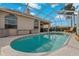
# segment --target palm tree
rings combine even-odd
[[[70,3],[63,8],[65,9],[63,10],[68,11],[66,10],[71,11],[73,12],[66,12],[67,15],[71,15],[75,13],[72,11],[75,11],[75,8],[72,3]]]

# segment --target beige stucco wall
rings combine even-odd
[[[36,29],[32,30],[32,32],[33,34],[38,33],[39,33],[38,29]]]
[[[27,18],[22,16],[23,17],[19,16],[18,15],[17,24],[17,29],[20,30],[33,30],[34,26],[34,19]]]
[[[0,29],[4,29],[5,27],[5,19],[4,18],[7,13],[1,12],[0,13]]]
[[[29,34],[29,30],[18,30],[18,35],[24,35]]]
[[[9,13],[3,12],[0,11],[0,37],[3,37],[7,35],[11,35],[24,34],[28,34],[29,32],[29,30],[33,30],[34,28],[34,19],[30,18],[27,18],[23,16],[18,16],[17,14],[17,29],[5,29],[5,16]],[[17,33],[18,31],[16,30],[23,30],[18,32],[20,33]]]
[[[22,16],[18,15],[17,16],[17,29],[5,29],[5,16],[10,13],[5,12],[1,12],[0,10],[0,37],[5,36],[12,35],[16,35],[29,34],[31,29],[31,33],[38,33],[40,28],[39,24],[40,24],[38,21],[39,25],[38,23],[39,28],[38,29],[34,29],[34,21],[35,19]],[[27,16],[27,15],[26,14],[26,16]]]
[[[17,14],[17,29],[23,30],[21,29],[26,30],[28,30],[31,29],[29,30],[33,29],[34,23],[34,19],[23,17],[25,16],[18,16]],[[5,15],[7,15],[9,13],[3,12],[0,11],[0,28],[5,28]]]
[[[17,29],[20,30],[32,30],[34,27],[34,19],[28,18],[21,16],[17,16]],[[5,15],[9,14],[8,13],[2,12],[0,12],[0,29],[4,29],[5,27]]]
[[[8,36],[8,30],[2,29],[0,29],[0,37],[4,37]]]
[[[17,29],[6,29],[8,30],[8,34],[9,36],[13,36],[17,35]]]
[[[6,14],[7,16],[7,13],[3,12],[1,12],[0,10],[0,37],[3,37],[8,36],[8,32],[9,31],[5,30],[5,18],[4,20]]]

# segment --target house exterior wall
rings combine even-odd
[[[17,29],[20,30],[30,30],[34,29],[34,19],[23,17],[25,16],[18,16],[17,14]],[[5,16],[9,13],[1,12],[0,12],[0,29],[5,29]]]
[[[36,29],[32,30],[32,32],[33,34],[38,33],[39,33],[39,29]]]
[[[29,34],[29,30],[33,30],[34,28],[34,19],[23,17],[25,16],[20,16],[16,15],[17,17],[17,29],[5,29],[5,16],[8,14],[10,14],[5,12],[0,12],[0,37],[9,36],[16,35]]]
[[[17,19],[18,17],[17,22],[17,29],[20,30],[33,30],[34,26],[34,19],[32,19],[24,17],[18,16]]]
[[[0,29],[4,29],[5,27],[5,15],[7,15],[7,13],[1,12],[0,13]]]
[[[17,18],[17,25],[18,35],[22,35],[29,34],[30,30],[33,30],[34,28],[34,19],[28,18],[22,16],[21,18],[21,16],[17,16],[18,20]]]
[[[5,18],[4,20],[6,14],[7,16],[7,13],[3,12],[2,12],[0,10],[0,37],[4,37],[9,35],[7,34],[8,32],[9,31],[5,30]]]
[[[17,19],[17,28],[13,29],[5,29],[5,16],[11,13],[7,12],[4,12],[0,11],[0,37],[9,36],[18,35],[22,35],[32,33],[40,33],[40,29],[41,25],[40,26],[40,21],[38,19],[38,28],[34,28],[34,21],[35,19],[23,16],[19,15],[16,15]],[[15,14],[14,12],[13,14]],[[26,16],[27,16],[27,15],[26,14]]]

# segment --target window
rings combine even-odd
[[[6,29],[17,28],[17,20],[16,22],[17,18],[16,15],[12,14],[7,14],[9,15],[5,16],[5,27]]]

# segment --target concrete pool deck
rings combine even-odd
[[[70,39],[70,40],[67,45],[61,48],[53,53],[52,52],[47,54],[49,56],[79,56],[79,40],[78,42],[75,38],[76,35],[74,34],[73,33]]]
[[[77,35],[73,34],[71,36],[70,40],[69,40],[68,44],[65,45],[65,46],[63,46],[63,47],[53,52],[49,52],[49,53],[37,54],[37,55],[43,55],[43,56],[79,56],[79,41],[78,41],[75,39],[75,36]],[[1,50],[0,50],[0,54],[1,56],[10,56],[11,55],[11,56],[21,56],[22,54],[23,56],[28,56],[29,55],[30,56],[30,54],[23,53],[21,54],[21,52],[18,51],[15,51],[15,50],[9,50],[10,48],[8,47],[11,41],[14,40],[14,38],[18,38],[19,36],[11,36],[12,37],[0,38],[0,48]],[[33,54],[35,56],[36,54]],[[22,37],[21,35],[20,37]],[[5,50],[5,49],[7,49]],[[13,52],[12,52],[13,51]],[[15,52],[16,52],[16,53]],[[11,53],[11,54],[10,54]],[[20,54],[19,53],[20,53]],[[19,55],[18,55],[19,54]]]

